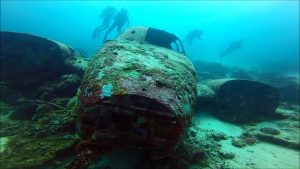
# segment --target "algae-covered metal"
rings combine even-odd
[[[76,73],[81,77],[88,62],[88,60],[75,50],[68,46],[57,41],[51,40],[38,36],[30,34],[13,32],[1,32],[0,73],[1,81],[8,82],[11,86],[16,88],[36,90],[39,86],[47,81],[57,78],[64,74],[69,74]]]
[[[255,81],[242,79],[236,79],[227,78],[223,79],[212,80],[208,82],[208,86],[215,92],[214,97],[218,111],[214,112],[220,117],[225,120],[236,122],[260,121],[262,117],[273,116],[276,109],[278,105],[279,99],[279,94],[277,89],[267,84]]]
[[[90,63],[86,71],[78,94],[80,101],[77,105],[76,109],[79,117],[79,128],[82,136],[82,140],[77,147],[77,151],[79,159],[70,166],[77,166],[73,164],[84,163],[87,157],[94,156],[121,146],[134,145],[145,148],[150,150],[153,158],[160,158],[167,155],[177,143],[179,138],[184,132],[195,109],[196,89],[196,76],[194,68],[190,60],[185,56],[180,53],[167,49],[166,45],[157,46],[147,43],[149,27],[133,27],[128,29],[114,41],[107,42]],[[171,37],[174,35],[168,33],[166,36]]]

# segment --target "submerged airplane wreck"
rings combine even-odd
[[[196,92],[196,74],[193,66],[190,60],[184,55],[178,52],[170,50],[173,42],[176,46],[176,50],[179,51],[178,38],[174,35],[158,29],[143,27],[133,27],[128,29],[114,41],[107,42],[90,63],[86,71],[80,88],[78,94],[79,101],[76,106],[75,109],[79,119],[78,124],[82,139],[76,147],[76,159],[67,168],[86,168],[91,160],[100,155],[120,147],[131,145],[147,149],[153,159],[161,159],[167,156],[179,141],[180,136],[182,136],[195,110]],[[182,45],[181,48],[184,53]]]
[[[228,151],[221,147],[234,146],[240,148],[254,145],[261,141],[294,149],[299,149],[299,137],[297,133],[299,126],[299,107],[281,103],[277,89],[271,86],[247,77],[240,73],[230,78],[224,75],[229,71],[224,70],[219,66],[192,63],[185,55],[184,48],[176,36],[162,30],[144,27],[131,27],[113,41],[108,41],[89,63],[84,57],[79,57],[76,51],[65,45],[47,39],[25,34],[2,32],[3,37],[1,42],[5,48],[1,52],[1,61],[6,64],[0,71],[4,75],[0,85],[2,94],[0,102],[1,116],[0,140],[2,142],[0,162],[8,169],[56,168],[61,169],[67,167],[73,169],[96,168],[125,169],[153,169],[220,168],[228,168],[230,159],[239,160],[236,152]],[[227,133],[202,126],[203,122],[199,115],[207,111],[222,121],[241,124],[246,128],[238,135],[233,136]],[[271,127],[261,125],[271,120],[275,124],[274,120],[283,127]],[[200,113],[192,118],[195,111],[195,106]],[[12,78],[22,72],[21,79]],[[228,145],[224,146],[222,141],[227,139]],[[195,65],[198,78],[196,85]],[[52,65],[59,65],[61,69],[58,69]],[[31,76],[30,72],[39,72]],[[52,71],[41,71],[47,68]],[[80,134],[80,138],[77,133],[76,126]],[[17,66],[20,62],[22,66]],[[78,90],[81,81],[81,86]]]

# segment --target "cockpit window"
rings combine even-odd
[[[168,33],[168,32],[158,29],[152,28],[148,28],[147,35],[146,33],[145,41],[150,44],[166,48],[182,53],[185,55],[185,51],[181,41],[176,35]],[[179,47],[178,42],[179,42],[181,49],[181,51],[179,51]]]

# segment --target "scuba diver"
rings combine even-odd
[[[104,30],[108,28],[109,24],[113,17],[116,12],[116,8],[111,6],[109,6],[104,9],[99,17],[102,19],[102,25],[101,25],[95,29],[93,33],[93,37],[94,39],[99,37],[100,34],[102,30]]]
[[[243,39],[235,41],[234,41],[230,43],[230,44],[225,51],[221,52],[220,58],[224,58],[222,57],[226,56],[236,50],[240,48],[241,48],[243,41]]]
[[[190,33],[189,31],[184,40],[184,41],[188,41],[190,45],[192,45],[192,41],[195,39],[201,40],[203,38],[201,38],[203,31],[198,29],[193,29],[195,30],[191,30]]]
[[[128,14],[127,10],[122,8],[119,12],[114,18],[114,20],[112,24],[105,34],[103,40],[103,42],[105,42],[109,33],[115,28],[117,27],[118,34],[120,34],[124,25],[127,24],[127,28],[129,25],[129,21]]]

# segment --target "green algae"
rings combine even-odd
[[[13,169],[23,169],[32,167],[40,165],[51,159],[55,157],[56,153],[61,150],[71,147],[76,141],[75,139],[68,139],[58,138],[54,136],[50,137],[40,138],[30,138],[19,136],[12,136],[9,141],[7,147],[1,155],[0,158],[1,164],[6,165],[0,168]]]
[[[8,118],[4,121],[2,121],[0,130],[1,136],[1,144],[4,138],[7,142],[1,145],[0,168],[11,169],[23,169],[36,167],[41,165],[54,158],[58,152],[71,148],[78,140],[79,138],[75,130],[75,118],[72,112],[73,106],[70,106],[69,109],[57,109],[53,107],[48,111],[46,111],[47,105],[40,103],[40,111],[36,114],[34,119],[30,120],[12,120]],[[0,110],[7,110],[12,111],[14,106],[7,105],[0,102],[2,106]],[[62,102],[66,98],[55,98],[56,103]]]
[[[0,153],[2,153],[6,148],[8,140],[9,142],[9,137],[0,137]]]

